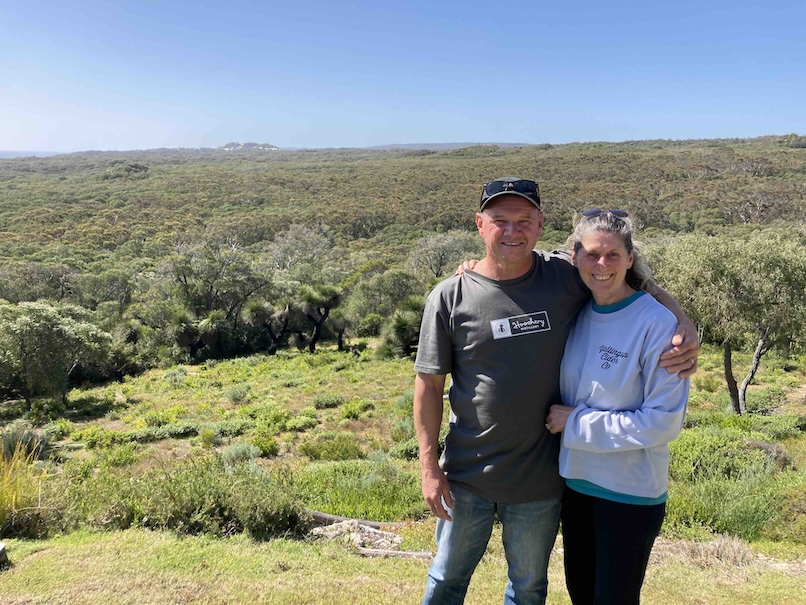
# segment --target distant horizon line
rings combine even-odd
[[[446,150],[477,146],[522,147],[544,145],[558,146],[565,145],[607,143],[616,144],[632,142],[671,141],[681,142],[686,141],[693,141],[751,139],[770,137],[800,136],[793,132],[785,134],[769,134],[741,137],[718,137],[675,139],[628,139],[617,141],[600,140],[596,141],[577,141],[558,143],[464,142],[428,143],[393,143],[381,145],[354,146],[294,147],[279,147],[275,146],[275,150],[283,151],[354,149],[379,150]],[[115,153],[140,152],[162,150],[219,150],[230,153],[236,153],[241,150],[225,150],[226,143],[216,147],[163,147],[119,149],[90,149],[66,151],[0,150],[0,159],[10,159],[30,157],[50,157],[58,155],[89,153]]]

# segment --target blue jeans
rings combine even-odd
[[[484,499],[457,485],[450,484],[455,507],[449,510],[452,521],[438,520],[436,529],[437,553],[429,571],[423,605],[453,605],[463,603],[472,574],[484,553],[492,531],[494,519],[497,515],[502,525],[502,539],[508,566],[508,582],[504,595],[504,605],[545,605],[548,583],[547,574],[550,555],[558,530],[562,497],[520,504],[503,504]]]

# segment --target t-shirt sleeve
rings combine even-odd
[[[420,330],[417,353],[414,368],[416,372],[446,375],[450,373],[452,365],[453,349],[450,327],[450,312],[444,301],[442,288],[436,288],[429,296],[426,303]]]

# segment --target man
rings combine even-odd
[[[549,405],[560,401],[558,378],[566,338],[578,312],[590,296],[567,255],[533,251],[544,225],[538,186],[534,181],[505,177],[485,185],[475,223],[486,247],[485,257],[470,270],[441,282],[430,294],[424,313],[415,368],[414,420],[418,436],[423,496],[437,520],[437,554],[428,574],[424,605],[463,603],[471,576],[486,549],[495,516],[501,520],[509,580],[504,595],[504,605],[529,605],[546,603],[548,559],[557,533],[563,483],[558,472],[559,439],[544,428]],[[660,299],[682,322],[673,342],[681,345],[663,355],[669,358],[661,362],[668,370],[690,375],[696,369],[697,331],[672,298],[663,292]],[[453,377],[450,391],[451,419],[441,463],[438,457],[438,438],[443,415],[443,390],[447,373]]]

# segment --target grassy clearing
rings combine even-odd
[[[287,539],[287,514],[307,507],[338,515],[402,522],[403,550],[433,550],[433,520],[425,520],[416,462],[394,457],[410,449],[412,369],[410,360],[378,361],[365,352],[359,356],[323,350],[314,355],[292,352],[152,371],[119,384],[72,393],[66,415],[42,428],[56,446],[58,460],[49,464],[54,500],[45,503],[62,514],[49,529],[52,540],[9,540],[13,568],[0,574],[1,603],[332,603],[411,603],[420,600],[427,564],[422,561],[363,559],[337,544]],[[673,448],[672,490],[667,521],[645,588],[644,603],[793,603],[803,590],[806,553],[806,437],[803,426],[806,401],[796,395],[806,381],[806,359],[765,361],[749,400],[756,413],[739,418],[729,415],[719,350],[705,348],[693,388],[687,429]],[[506,575],[498,532],[473,581],[468,603],[500,602]],[[550,603],[568,603],[563,584],[560,552],[552,561]],[[712,543],[718,530],[752,541]],[[80,528],[116,528],[120,531],[92,535],[84,529],[60,536],[59,532]],[[15,477],[38,471],[30,459],[13,473]],[[739,355],[737,367],[750,362]]]
[[[245,538],[213,539],[202,537],[177,537],[170,533],[130,530],[123,532],[93,534],[83,532],[39,542],[11,541],[8,546],[14,566],[0,575],[0,591],[5,605],[72,603],[86,605],[142,603],[231,604],[249,602],[273,604],[349,605],[410,604],[420,600],[428,564],[427,560],[362,558],[336,542],[310,542],[280,539],[258,544]],[[803,562],[783,562],[759,557],[740,541],[707,544],[661,542],[653,555],[642,601],[650,605],[680,603],[792,605],[794,596],[801,593],[806,574]],[[496,529],[489,549],[472,580],[467,605],[485,605],[500,601],[506,579],[500,532]],[[557,549],[551,563],[549,604],[569,604],[563,584],[561,549]],[[404,548],[417,548],[432,537],[433,522],[403,525]]]

